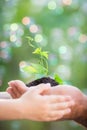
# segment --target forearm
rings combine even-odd
[[[14,100],[16,99],[10,99],[8,100],[4,99],[0,99],[0,120],[9,120],[22,119],[22,115],[20,109],[19,103],[18,99]]]
[[[83,111],[81,117],[80,117],[76,119],[74,120],[79,123],[85,127],[87,128],[87,96],[84,96],[83,109]]]
[[[5,91],[1,92],[0,93],[0,99],[11,99],[11,97],[9,93],[7,92],[3,92]]]

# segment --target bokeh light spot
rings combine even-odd
[[[38,31],[38,27],[34,24],[30,26],[30,32],[35,33]]]
[[[36,42],[41,42],[43,39],[42,35],[40,34],[36,34],[35,39]]]
[[[67,48],[65,46],[61,46],[60,48],[59,46],[59,53],[63,54],[67,52]]]
[[[60,15],[64,12],[64,11],[63,7],[58,7],[58,9],[56,11],[57,14]]]
[[[25,61],[21,61],[19,64],[20,69],[21,68],[25,66],[26,66],[26,62]]]
[[[0,47],[2,48],[6,48],[8,46],[7,42],[3,41],[1,42],[0,43]]]
[[[16,31],[18,28],[18,24],[14,23],[13,24],[12,23],[10,27],[12,31]]]
[[[56,9],[57,6],[55,1],[50,1],[48,4],[48,9],[52,10]]]
[[[63,65],[59,65],[57,69],[58,72],[60,76],[64,79],[69,79],[71,75],[71,72],[69,66]]]
[[[26,17],[23,18],[22,21],[23,24],[26,25],[30,24],[30,18],[26,16]]]
[[[82,43],[85,43],[87,40],[87,36],[85,34],[81,34],[79,37],[79,41]]]
[[[16,48],[17,47],[21,47],[22,43],[21,40],[17,40],[15,43]]]
[[[17,38],[15,35],[11,35],[10,37],[10,41],[13,42],[14,42],[18,39]]]
[[[76,34],[78,31],[79,30],[75,27],[70,27],[68,30],[68,34],[71,36],[76,35]]]
[[[72,0],[63,0],[63,4],[66,5],[71,5],[72,4]]]

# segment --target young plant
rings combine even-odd
[[[31,37],[27,37],[28,39],[29,46],[31,46],[34,50],[32,53],[39,56],[39,58],[38,63],[32,63],[29,65],[24,66],[22,69],[23,71],[28,73],[31,74],[29,73],[36,75],[36,76],[39,75],[40,77],[44,76],[48,76],[48,52],[47,51],[43,51],[41,47],[34,47],[36,46],[31,43],[34,41]],[[63,84],[63,82],[61,78],[56,74],[54,76],[54,80],[60,84]]]
[[[23,71],[28,72],[32,74],[35,74],[46,75],[47,77],[48,73],[48,65],[47,61],[48,57],[48,52],[47,51],[43,51],[41,47],[34,47],[36,46],[30,43],[34,40],[30,37],[27,37],[29,41],[28,44],[29,42],[29,46],[31,46],[34,50],[32,53],[39,56],[39,58],[38,63],[32,63],[29,65],[25,66],[21,69],[23,69]]]

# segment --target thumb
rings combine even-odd
[[[40,84],[36,86],[36,88],[35,93],[38,94],[44,94],[46,92],[50,91],[50,89],[51,87],[49,83],[45,84]]]
[[[8,81],[8,85],[11,87],[13,87],[13,85],[15,85],[18,86],[16,85],[20,86],[25,87],[25,86],[24,82],[23,82],[19,80],[13,80],[9,82]]]
[[[15,80],[14,84],[17,86],[19,86],[21,88],[25,88],[26,86],[24,82],[19,80]]]

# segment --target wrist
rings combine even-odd
[[[87,96],[85,94],[84,97],[84,103],[83,108],[83,112],[82,116],[84,116],[87,120]]]
[[[85,95],[83,95],[83,100],[81,106],[81,114],[80,116],[83,120],[83,118],[86,119],[87,119],[87,96]]]
[[[17,103],[16,101],[17,107],[18,119],[26,119],[25,112],[24,105],[20,97],[18,100],[17,98]]]
[[[13,99],[14,101],[13,100],[14,104],[14,110],[15,108],[14,112],[15,110],[15,115],[16,117],[15,118],[19,120],[24,119],[23,109],[21,99],[20,101],[20,97],[19,99]]]
[[[32,108],[30,104],[29,106],[29,102],[25,102],[27,101],[22,99],[24,98],[19,98],[18,100],[18,104],[19,110],[18,108],[19,114],[19,118],[22,119],[32,119],[32,110],[31,112]],[[28,103],[28,104],[27,105],[27,103]]]
[[[86,127],[87,127],[87,96],[85,95],[83,95],[83,101],[80,108],[81,112],[80,111],[80,116],[79,117],[75,119],[75,121],[81,124]]]

